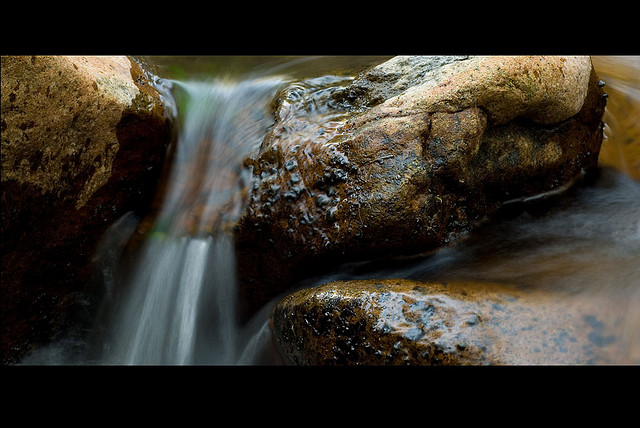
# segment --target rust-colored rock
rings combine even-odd
[[[165,114],[164,102],[144,71],[127,57],[2,56],[2,311],[2,362],[10,362],[25,352],[31,344],[52,334],[68,313],[67,309],[83,291],[90,273],[89,261],[96,244],[102,234],[113,221],[128,211],[142,211],[148,206],[159,176],[171,135],[169,121]]]
[[[629,349],[619,334],[619,324],[627,322],[625,314],[612,310],[597,299],[579,299],[570,293],[542,291],[533,289],[525,290],[503,284],[472,282],[434,282],[387,279],[340,281],[295,292],[284,298],[275,308],[272,327],[285,363],[300,365],[506,365],[583,364],[638,364],[638,349]]]
[[[254,174],[249,203],[238,223],[236,235],[243,307],[249,314],[291,285],[294,281],[334,262],[431,250],[459,238],[491,215],[506,201],[562,189],[583,172],[596,165],[602,137],[603,93],[588,57],[496,57],[448,58],[442,61],[424,60],[436,64],[413,72],[419,61],[400,57],[379,66],[347,85],[335,84],[321,91],[311,84],[299,84],[278,101],[275,124],[258,153],[246,162]]]

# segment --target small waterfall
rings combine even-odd
[[[177,81],[162,79],[155,83],[174,94],[179,134],[172,163],[152,226],[133,255],[122,256],[123,243],[131,238],[139,221],[132,212],[113,224],[99,249],[98,280],[104,289],[104,307],[99,308],[93,329],[80,325],[70,336],[36,351],[21,364],[258,364],[271,340],[267,317],[275,302],[268,303],[247,325],[240,326],[236,319],[236,282],[234,242],[227,230],[242,207],[242,193],[248,178],[241,166],[243,157],[260,145],[274,118],[268,104],[287,81],[275,77],[257,78],[239,75],[234,79],[219,78],[207,81]],[[298,286],[307,287],[342,279],[402,278],[446,281],[456,279],[509,283],[597,300],[603,313],[612,312],[625,314],[619,326],[619,338],[627,344],[629,356],[640,356],[640,285],[640,188],[637,165],[637,119],[638,57],[594,57],[594,63],[608,94],[605,134],[600,161],[636,177],[635,181],[612,170],[603,170],[595,182],[575,187],[557,200],[528,205],[522,213],[510,215],[478,230],[464,242],[429,254],[406,258],[348,263],[321,276],[304,279]],[[322,77],[334,64],[352,62],[353,67],[380,59],[341,57],[337,60],[322,58],[281,59],[282,64],[262,72],[264,76],[300,70]],[[288,92],[295,103],[297,84]],[[235,61],[254,61],[233,57]],[[142,224],[138,231],[149,229]]]
[[[249,152],[258,148],[274,117],[268,104],[283,81],[277,78],[236,80],[221,79],[205,82],[172,82],[179,113],[179,133],[174,157],[160,208],[152,229],[146,236],[122,286],[123,294],[117,302],[110,338],[106,340],[102,362],[106,364],[232,364],[252,359],[243,351],[242,332],[236,320],[236,273],[233,237],[227,231],[243,205],[242,192],[246,182],[241,162]],[[249,347],[255,346],[255,338]]]

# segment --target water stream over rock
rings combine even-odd
[[[136,264],[127,283],[114,328],[103,362],[119,364],[232,364],[238,356],[239,327],[236,318],[236,280],[233,238],[225,231],[224,222],[231,221],[242,205],[243,181],[237,168],[246,154],[258,146],[271,120],[265,107],[283,81],[273,78],[236,81],[223,79],[203,82],[175,82],[182,104],[180,131],[167,189],[154,227],[142,245]],[[223,218],[214,214],[230,207],[224,212],[231,218]]]
[[[273,96],[289,81],[277,72],[296,61],[298,69],[317,63],[298,60],[269,69],[262,67],[259,76],[238,74],[232,78],[167,80],[178,104],[179,130],[174,156],[154,216],[140,221],[127,216],[113,225],[104,242],[129,241],[134,250],[127,256],[113,255],[101,272],[106,294],[96,326],[81,347],[90,342],[92,350],[72,359],[60,348],[78,346],[72,339],[37,352],[24,360],[22,364],[223,364],[282,363],[269,355],[272,339],[267,320],[276,298],[246,323],[239,322],[237,311],[238,297],[233,225],[245,202],[248,179],[241,160],[259,147],[273,122]],[[527,205],[531,209],[480,230],[462,245],[444,249],[427,256],[346,265],[324,275],[303,280],[298,287],[309,287],[330,281],[367,278],[449,279],[453,277],[485,281],[501,281],[600,299],[605,313],[616,307],[625,314],[626,323],[620,326],[620,335],[625,338],[630,355],[640,355],[638,332],[632,325],[638,318],[640,299],[640,274],[637,263],[640,239],[640,184],[615,170],[605,170],[592,181],[573,190],[567,199],[550,205]],[[99,255],[104,259],[119,246],[105,245]],[[327,88],[342,81],[338,78],[323,78]],[[314,75],[325,76],[321,69]],[[292,85],[290,95],[296,95]]]

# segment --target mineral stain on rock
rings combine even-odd
[[[616,337],[613,335],[607,335],[606,333],[605,326],[603,322],[598,320],[596,316],[592,315],[584,315],[584,320],[592,330],[588,335],[589,341],[595,346],[600,347],[604,347],[608,345],[612,344],[616,341]]]

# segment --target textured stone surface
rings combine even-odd
[[[107,182],[119,147],[117,128],[125,109],[133,108],[134,103],[146,102],[153,108],[152,99],[142,100],[143,95],[131,77],[131,61],[125,57],[43,57],[3,57],[2,104],[3,108],[2,137],[2,181],[12,180],[38,188],[43,193],[55,193],[63,198],[74,199],[75,208],[81,208],[96,190]]]
[[[526,291],[507,285],[473,282],[429,282],[387,279],[378,280],[339,281],[295,292],[284,298],[274,309],[273,329],[286,364],[307,365],[493,365],[570,364],[635,364],[614,327],[625,322],[625,314],[609,310],[596,300],[576,299],[569,293],[530,290]]]
[[[590,57],[534,56],[513,56],[509,57],[492,56],[488,57],[472,57],[464,61],[454,61],[428,73],[423,79],[424,83],[413,85],[400,95],[389,99],[376,110],[365,115],[359,120],[368,121],[373,116],[399,114],[399,110],[436,111],[452,113],[471,106],[479,106],[486,111],[490,121],[496,124],[503,124],[517,117],[526,117],[536,122],[549,124],[558,123],[577,113],[582,108],[587,92],[592,67]]]
[[[113,221],[128,211],[145,209],[148,205],[160,173],[171,134],[162,99],[143,70],[126,57],[2,56],[2,279],[2,358],[4,362],[25,351],[28,344],[48,335],[57,328],[66,311],[87,281],[91,254],[100,236]]]
[[[334,262],[431,250],[459,238],[496,211],[503,202],[561,189],[596,164],[602,137],[603,93],[588,57],[488,57],[424,59],[401,57],[375,68],[348,84],[336,83],[322,90],[304,81],[277,103],[276,123],[258,153],[245,162],[252,168],[253,180],[249,203],[238,224],[237,236],[242,298],[248,311],[254,311],[297,279]]]

